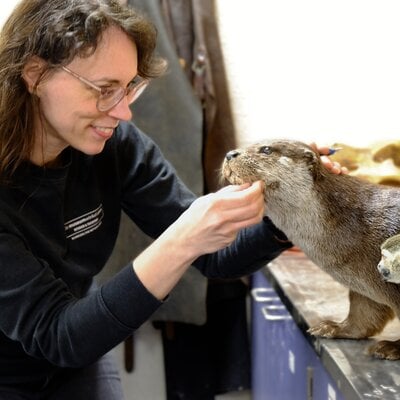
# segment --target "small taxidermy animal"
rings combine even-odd
[[[384,241],[381,246],[381,259],[378,265],[378,269],[380,273],[385,281],[400,284],[400,234],[391,237]]]
[[[276,226],[284,232],[292,243],[300,248],[313,262],[339,282],[349,288],[350,306],[348,316],[341,322],[326,320],[309,329],[310,334],[331,338],[365,339],[378,334],[394,316],[400,317],[400,286],[382,278],[377,266],[381,257],[380,244],[400,231],[400,188],[386,186],[370,183],[348,175],[336,175],[331,173],[321,164],[319,155],[309,146],[300,142],[288,140],[266,141],[241,149],[233,150],[227,153],[222,168],[222,176],[232,184],[239,184],[261,180],[265,182],[266,214]],[[400,341],[378,341],[369,348],[369,353],[378,358],[394,360],[400,359]],[[396,271],[396,279],[400,279],[400,272]]]

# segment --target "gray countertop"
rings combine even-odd
[[[263,271],[278,293],[309,342],[315,349],[325,367],[332,377],[347,400],[371,399],[400,400],[400,361],[377,360],[367,354],[365,349],[377,339],[388,339],[395,340],[400,339],[400,323],[397,319],[389,323],[380,335],[368,340],[323,339],[310,336],[306,330],[323,319],[343,320],[347,315],[349,303],[348,298],[348,290],[310,261],[303,253],[294,251],[287,251],[265,267]]]

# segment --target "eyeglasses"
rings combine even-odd
[[[113,108],[126,96],[129,104],[132,104],[143,92],[148,85],[149,81],[145,79],[141,79],[140,81],[131,81],[126,88],[115,84],[101,87],[88,80],[64,66],[60,67],[66,72],[79,80],[99,93],[96,105],[97,109],[101,112],[107,112]]]

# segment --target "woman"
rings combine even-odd
[[[187,268],[193,264],[208,277],[236,277],[251,273],[291,245],[268,221],[263,221],[264,204],[262,183],[229,187],[198,199],[185,187],[153,142],[128,121],[132,118],[130,107],[150,80],[164,72],[165,64],[154,56],[155,30],[151,24],[132,10],[123,7],[115,0],[22,0],[4,26],[0,43],[0,271],[0,399],[123,399],[117,372],[107,352],[137,329],[163,302]],[[104,266],[113,248],[118,231],[121,209],[143,230],[157,240],[99,289],[92,285],[92,279]]]

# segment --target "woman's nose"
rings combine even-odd
[[[228,152],[225,157],[227,161],[231,161],[230,160],[237,157],[240,153],[240,152],[236,150],[232,150]]]
[[[132,112],[129,106],[128,100],[126,96],[124,96],[119,103],[116,104],[112,109],[108,111],[108,115],[119,120],[128,121],[132,119]]]

